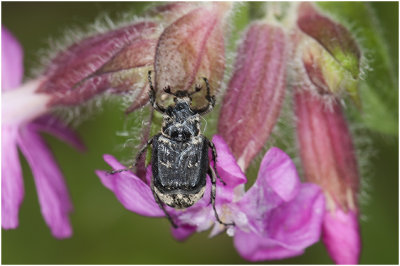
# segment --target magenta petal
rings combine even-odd
[[[259,169],[258,178],[264,177],[267,182],[269,187],[273,189],[284,201],[289,201],[298,193],[298,189],[300,184],[300,180],[298,176],[296,168],[293,162],[288,155],[281,150],[275,147],[273,147],[267,152],[262,161]]]
[[[235,158],[230,150],[228,145],[222,137],[218,135],[214,135],[212,141],[216,147],[217,155],[217,170],[220,175],[224,181],[228,186],[235,187],[240,184],[243,184],[247,182],[246,176],[244,174],[237,163]]]
[[[286,258],[294,256],[301,255],[305,250],[298,250],[294,249],[286,248],[280,245],[275,241],[266,237],[261,237],[260,235],[253,233],[247,233],[240,230],[236,230],[234,238],[234,243],[235,247],[240,255],[247,260],[252,261],[272,260]]]
[[[36,186],[42,214],[53,235],[58,238],[64,238],[72,236],[72,230],[69,218],[69,214],[73,209],[66,185],[59,168],[54,160],[53,156],[41,137],[28,125],[25,127],[20,129],[20,136],[18,140],[18,143],[32,170]]]
[[[13,89],[19,86],[22,80],[24,70],[23,69],[23,52],[21,47],[19,43],[16,39],[6,28],[2,26],[2,87],[2,91]]]
[[[2,227],[5,229],[10,229],[18,227],[18,218],[19,208],[24,196],[24,188],[21,168],[18,156],[18,151],[16,142],[18,133],[18,127],[14,127],[5,125],[2,125],[2,166],[1,190],[2,194],[1,198],[2,202],[2,207],[1,211],[2,217]]]
[[[298,194],[293,200],[280,206],[272,211],[267,227],[268,236],[280,242],[284,245],[291,249],[301,250],[317,242],[320,237],[321,227],[324,214],[325,204],[325,200],[320,188],[316,184],[306,183],[307,184],[302,184]]]
[[[43,131],[52,135],[69,144],[80,151],[84,151],[85,147],[83,143],[73,130],[72,130],[59,119],[56,117],[49,115],[44,115],[35,120],[32,125],[36,127],[39,131]]]
[[[185,240],[189,237],[195,232],[196,232],[196,227],[188,225],[182,225],[184,226],[180,226],[177,228],[171,228],[171,230],[173,237],[179,241],[183,241]]]
[[[323,235],[322,237],[330,255],[337,264],[356,264],[358,263],[361,247],[361,242],[357,214],[352,211],[345,213],[338,207],[334,213],[327,211],[325,214],[323,225]]]
[[[114,174],[109,174],[105,171],[101,171],[97,170],[96,173],[98,175],[104,186],[111,190],[126,209],[144,216],[157,217],[165,216],[163,212],[159,207],[155,201],[150,187],[139,178],[132,173],[127,171]],[[127,168],[121,164],[111,155],[104,155],[104,160],[115,170]]]
[[[298,192],[300,181],[294,164],[286,153],[277,148],[273,147],[265,155],[261,163],[257,179],[255,183],[245,194],[239,202],[242,210],[247,212],[250,216],[257,217],[266,211],[274,208],[285,202],[289,201],[295,197]],[[249,211],[252,210],[252,215]]]
[[[274,259],[280,259],[295,256],[303,253],[304,249],[318,241],[320,236],[322,220],[323,219],[325,203],[323,195],[319,187],[313,184],[303,184],[298,194],[292,201],[283,204],[272,210],[269,215],[264,215],[264,224],[266,232],[262,233],[245,232],[238,230],[235,234],[235,246],[240,254],[246,259],[254,261]]]

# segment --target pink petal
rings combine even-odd
[[[306,183],[307,184],[302,184],[298,194],[289,202],[285,203],[273,210],[269,219],[267,227],[268,236],[278,241],[291,249],[301,250],[317,242],[320,237],[321,227],[324,214],[325,204],[325,200],[320,188],[316,184]]]
[[[273,146],[266,154],[263,159],[260,166],[258,177],[264,177],[268,183],[269,186],[285,201],[290,201],[298,193],[298,189],[300,184],[300,180],[297,173],[296,167],[293,162],[287,154],[281,150]]]
[[[2,25],[2,91],[10,90],[18,87],[21,83],[24,71],[23,66],[23,52],[21,46],[15,37]]]
[[[35,120],[32,124],[37,130],[46,132],[52,135],[69,144],[80,151],[84,151],[85,147],[83,143],[73,130],[72,130],[58,118],[54,116],[48,115],[44,115]]]
[[[69,196],[65,182],[59,168],[56,163],[49,149],[45,144],[43,140],[35,130],[28,125],[20,129],[20,135],[18,139],[18,143],[32,170],[36,186],[42,214],[53,235],[58,238],[64,238],[72,236],[72,230],[69,218],[69,213],[73,210],[72,203]]]
[[[220,175],[226,184],[231,187],[236,187],[237,185],[246,183],[247,179],[245,175],[237,163],[229,147],[222,137],[218,135],[214,135],[212,141],[216,147],[217,155],[217,170]]]
[[[305,250],[292,249],[284,247],[275,241],[266,237],[260,237],[260,235],[251,232],[249,233],[237,230],[234,237],[234,244],[236,249],[241,256],[247,260],[252,261],[274,260],[296,256],[302,254]]]
[[[179,241],[184,241],[194,233],[196,232],[196,227],[194,226],[187,225],[183,225],[176,228],[171,228],[171,232],[174,238],[178,240]]]
[[[242,209],[247,211],[248,214],[253,217],[258,217],[268,210],[270,210],[283,203],[292,200],[297,195],[300,185],[300,181],[294,164],[286,153],[277,148],[273,147],[265,155],[261,163],[257,179],[255,183],[245,194],[239,202]]]
[[[272,210],[270,214],[265,213],[260,215],[264,219],[263,224],[265,227],[265,232],[244,232],[240,229],[235,232],[234,240],[235,246],[238,251],[244,258],[254,261],[286,258],[299,255],[303,253],[305,249],[319,240],[325,204],[324,198],[319,187],[313,184],[304,184],[299,191],[298,195],[290,201]]]
[[[285,33],[281,27],[270,25],[263,23],[253,23],[247,31],[245,38],[238,51],[238,56],[236,60],[234,73],[230,82],[223,101],[218,124],[218,131],[228,144],[236,158],[241,168],[245,170],[256,155],[260,152],[269,136],[278,118],[283,100],[285,91],[286,57],[287,44]]]
[[[6,125],[2,125],[2,169],[1,188],[2,196],[1,194],[2,206],[1,212],[2,214],[2,227],[5,229],[10,229],[18,227],[18,218],[19,208],[24,196],[24,188],[21,168],[18,156],[17,142],[18,127],[15,127]]]
[[[165,216],[163,212],[155,201],[151,190],[149,186],[131,172],[127,171],[114,174],[109,174],[105,171],[96,170],[96,174],[98,175],[104,186],[111,190],[126,209],[144,216],[157,217],[161,217]],[[121,164],[111,155],[104,155],[104,160],[115,170],[127,168]]]
[[[330,255],[336,264],[358,264],[361,248],[360,232],[357,214],[350,210],[347,214],[341,210],[338,206],[334,212],[326,211],[323,224],[323,236],[322,234],[323,241]]]
[[[36,92],[41,80],[37,79],[32,81],[29,81],[20,86],[16,89],[3,92],[2,95],[1,109],[2,111],[2,124],[19,124],[21,125],[30,122],[36,118],[50,111],[47,105],[50,100],[50,96],[46,94],[41,94]]]

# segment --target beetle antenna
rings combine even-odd
[[[152,79],[151,75],[152,71],[150,69],[148,72],[148,80],[150,89],[154,92],[155,92],[152,82]]]

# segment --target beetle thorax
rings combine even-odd
[[[173,139],[177,141],[188,141],[192,137],[200,135],[200,122],[199,115],[194,112],[193,111],[190,106],[190,99],[186,97],[184,98],[177,98],[175,106],[169,107],[163,117],[162,134],[167,137]]]

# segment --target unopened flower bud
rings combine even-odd
[[[60,53],[52,60],[43,74],[44,80],[37,91],[51,95],[50,105],[77,105],[111,88],[111,91],[125,91],[138,89],[135,83],[143,84],[148,70],[152,67],[157,39],[160,33],[157,23],[149,21],[143,21],[100,34],[92,36],[76,43]]]
[[[285,32],[279,26],[271,25],[264,23],[254,23],[249,28],[239,48],[233,75],[231,79],[223,101],[219,119],[218,130],[219,133],[229,145],[238,162],[243,171],[247,168],[253,158],[260,152],[271,132],[278,118],[283,100],[285,91],[286,63],[287,49]]]
[[[331,256],[337,264],[354,264],[358,262],[361,245],[358,222],[357,194],[359,190],[359,175],[357,161],[351,135],[349,130],[339,102],[335,101],[327,105],[321,96],[313,94],[310,90],[302,88],[296,88],[295,97],[295,110],[297,117],[297,134],[301,158],[306,180],[320,185],[326,195],[327,209],[324,219],[323,232],[323,240]]]
[[[361,246],[358,218],[358,210],[357,195],[359,191],[360,178],[355,150],[347,123],[340,104],[340,99],[343,93],[347,93],[359,108],[361,104],[358,89],[361,53],[357,44],[349,32],[344,26],[317,12],[311,3],[303,3],[299,5],[297,25],[304,34],[294,34],[295,40],[299,41],[295,51],[303,64],[296,70],[298,75],[294,89],[295,99],[295,112],[297,116],[297,135],[302,163],[306,180],[319,184],[325,193],[326,197],[326,211],[323,224],[323,240],[331,256],[336,263],[343,264],[354,264],[358,262]]]
[[[155,61],[155,85],[156,89],[161,91],[169,86],[172,92],[180,90],[191,90],[197,85],[205,88],[203,77],[209,80],[211,96],[215,94],[222,80],[225,67],[225,40],[224,36],[227,29],[226,17],[231,9],[231,4],[227,3],[211,3],[199,6],[178,19],[165,29],[160,38],[157,47]],[[193,95],[195,104],[199,99],[202,104],[206,91],[205,89],[200,92]]]
[[[351,34],[344,26],[317,12],[311,3],[303,3],[299,5],[297,24],[300,29],[305,35],[302,41],[303,57],[302,59],[309,78],[322,91],[319,93],[332,93],[336,96],[340,96],[343,92],[347,93],[358,107],[362,107],[358,92],[358,86],[360,71],[360,66],[361,52],[355,40]]]

